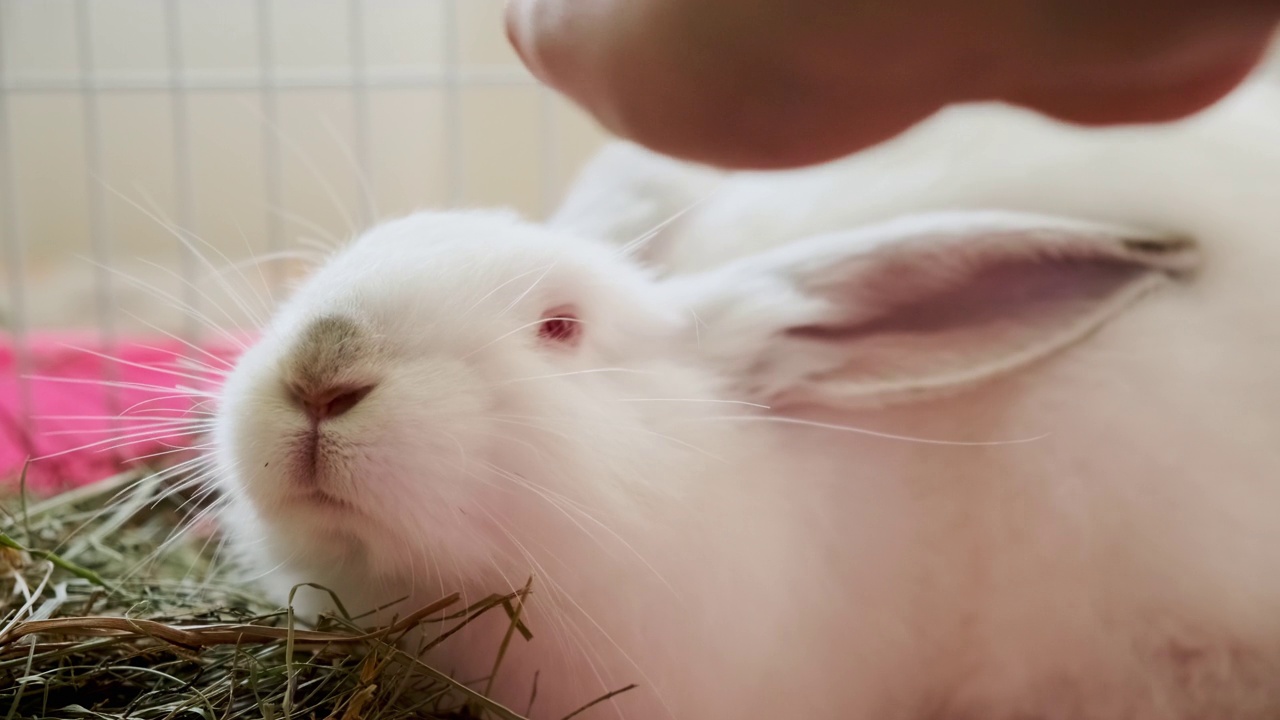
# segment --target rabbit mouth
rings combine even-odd
[[[325,509],[336,510],[346,512],[355,512],[357,508],[348,501],[334,494],[318,489],[310,489],[291,494],[290,499],[299,502]]]
[[[354,509],[354,505],[335,489],[335,485],[342,485],[338,480],[346,471],[346,456],[344,444],[335,441],[328,433],[314,427],[308,431],[298,434],[292,442],[290,467],[285,479],[288,484],[288,494],[291,500],[325,507]]]
[[[345,513],[356,513],[360,511],[353,502],[343,495],[326,486],[321,477],[309,467],[301,466],[286,477],[287,487],[284,498],[287,504],[296,507],[304,507],[329,511],[337,511]]]

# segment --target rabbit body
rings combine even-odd
[[[957,107],[881,147],[829,165],[789,172],[718,174],[613,145],[589,169],[545,228],[490,213],[423,214],[376,227],[306,282],[232,374],[224,393],[217,443],[230,505],[223,518],[242,551],[282,598],[297,581],[334,588],[353,611],[409,596],[381,619],[459,589],[468,601],[533,584],[521,616],[535,637],[513,640],[493,680],[493,696],[515,710],[537,718],[559,718],[607,691],[638,684],[580,716],[694,720],[804,718],[899,720],[1172,720],[1280,718],[1280,270],[1280,91],[1256,82],[1201,117],[1165,128],[1082,132],[1004,107]],[[425,659],[465,681],[488,676],[510,621],[495,611],[432,650]],[[374,388],[343,415],[308,425],[296,400],[326,386]],[[538,334],[550,317],[581,324],[581,335]],[[323,595],[302,591],[298,601],[311,612],[325,608]],[[646,239],[635,233],[679,215]]]

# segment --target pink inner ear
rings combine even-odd
[[[898,297],[888,300],[874,319],[849,325],[809,326],[790,329],[789,335],[814,339],[847,340],[881,334],[942,335],[958,331],[972,332],[981,328],[1013,322],[1029,329],[1054,323],[1097,306],[1144,270],[1140,267],[1108,259],[1074,258],[1031,262],[1016,260],[994,263],[956,281],[953,285],[929,289],[914,296],[907,290],[912,282],[909,276],[897,280],[900,286],[892,290]]]
[[[566,305],[554,308],[544,313],[539,328],[539,338],[543,341],[563,346],[576,346],[580,340],[582,332],[582,323],[578,318],[574,308]]]

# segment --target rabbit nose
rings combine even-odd
[[[295,386],[291,389],[293,396],[302,407],[314,424],[343,415],[362,401],[374,389],[374,385],[354,386],[346,385],[344,386],[332,386],[306,389]]]

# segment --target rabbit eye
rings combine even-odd
[[[555,308],[544,313],[538,328],[538,334],[540,339],[546,342],[564,346],[575,346],[582,335],[582,324],[572,307],[563,306]]]

